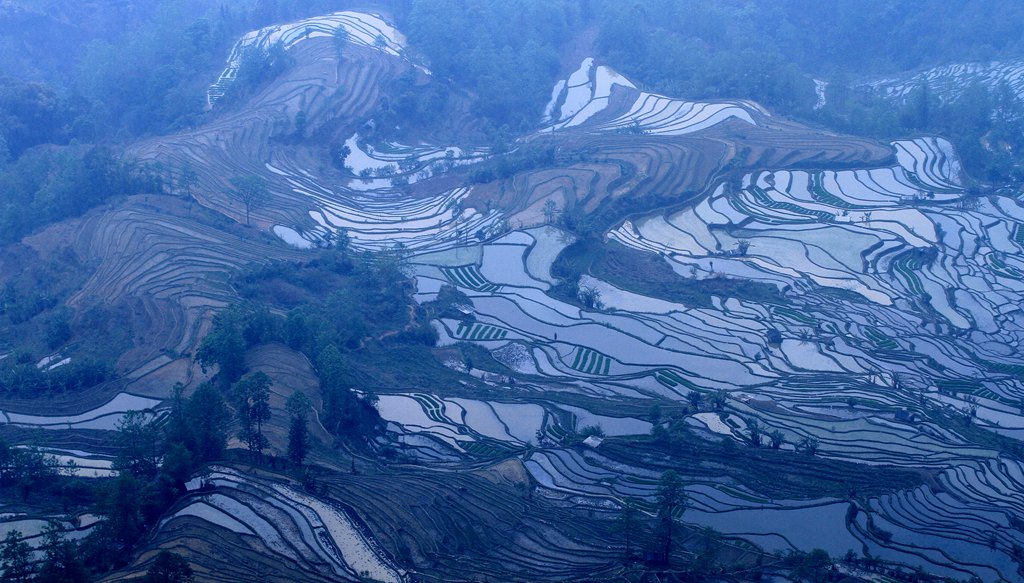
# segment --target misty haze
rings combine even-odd
[[[1007,583],[1024,577],[1024,2],[1005,0],[0,0],[0,582],[608,582]]]

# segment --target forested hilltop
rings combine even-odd
[[[488,121],[492,139],[499,143],[530,126],[540,115],[553,77],[566,66],[562,58],[570,48],[601,54],[612,66],[652,91],[695,98],[751,99],[786,114],[848,132],[886,139],[924,132],[948,136],[960,149],[967,169],[980,180],[1000,182],[1019,179],[1023,136],[1020,94],[980,84],[945,102],[924,83],[914,87],[914,96],[895,104],[862,85],[882,75],[956,62],[1010,60],[1024,56],[1024,6],[1011,0],[815,2],[810,0],[737,2],[650,0],[631,2],[555,0],[496,1],[398,0],[382,4],[410,36],[412,51],[450,83],[433,85],[430,95],[418,95],[408,79],[396,79],[393,113],[408,126],[438,124],[449,110],[452,92],[477,94],[476,112]],[[206,118],[206,88],[238,34],[263,25],[344,8],[348,2],[271,0],[225,4],[201,0],[162,2],[7,2],[0,11],[0,167],[19,175],[50,173],[76,155],[39,154],[18,165],[22,152],[40,144],[107,143],[194,126]],[[41,178],[22,185],[0,177],[6,184],[0,196],[0,231],[6,241],[39,223],[77,212],[90,202],[69,204],[43,202]],[[258,86],[283,66],[269,54],[252,56],[245,80]],[[818,108],[813,79],[828,80],[827,99]],[[109,193],[139,190],[128,184]],[[15,202],[34,210],[11,210]]]
[[[1024,199],[1020,187],[1024,146],[1024,8],[1011,1],[615,0],[0,0],[0,506],[0,581],[286,581],[731,581],[999,583],[1024,577]]]
[[[397,0],[383,3],[438,74],[481,94],[489,109],[481,112],[499,126],[528,124],[539,113],[564,48],[584,37],[617,69],[655,91],[694,98],[749,98],[789,114],[808,111],[815,102],[810,77],[854,81],[858,79],[955,62],[1002,60],[1024,56],[1021,28],[1024,7],[1012,0],[880,1],[817,2],[812,0],[699,2],[695,0],[640,0],[635,2],[507,0],[486,3],[463,0]],[[166,131],[192,123],[203,113],[206,77],[222,63],[224,53],[240,32],[271,23],[345,8],[349,2],[269,0],[224,4],[207,0],[38,3],[9,1],[0,10],[1,43],[0,72],[6,73],[3,109],[14,123],[7,124],[8,151],[14,155],[33,143]],[[16,122],[37,121],[44,110],[47,120],[28,137]],[[15,79],[44,82],[48,87],[29,93]]]
[[[948,136],[959,146],[967,168],[983,180],[1020,180],[1024,130],[1020,92],[1010,93],[997,86],[978,85],[955,100],[943,102],[922,83],[910,101],[895,104],[861,85],[874,77],[948,63],[1018,59],[1024,56],[1024,6],[1011,0],[817,2],[813,0],[700,2],[691,0],[507,2],[482,3],[437,1],[406,2],[398,13],[415,44],[439,72],[463,87],[472,87],[482,96],[482,113],[497,127],[522,128],[534,119],[549,90],[546,81],[559,66],[558,55],[582,42],[615,68],[651,91],[694,98],[751,99],[776,111],[847,132],[886,139],[924,132]],[[829,98],[818,108],[813,79],[829,81]],[[984,149],[979,143],[992,132],[1008,147]]]
[[[465,0],[397,0],[380,3],[409,35],[413,47],[454,90],[471,90],[480,96],[479,111],[496,129],[522,130],[539,115],[566,48],[582,46],[603,55],[612,66],[653,91],[696,98],[752,99],[785,114],[802,116],[846,130],[887,137],[913,131],[966,132],[960,119],[1007,106],[994,87],[961,103],[893,114],[864,94],[850,100],[845,90],[873,77],[950,63],[1014,59],[1024,56],[1021,28],[1024,7],[1012,0],[880,1],[817,2],[812,0],[699,2],[695,0],[642,0],[634,2],[551,0],[507,0],[483,3]],[[1,75],[5,74],[0,101],[8,159],[34,144],[105,140],[169,131],[195,124],[204,116],[206,83],[239,33],[270,23],[346,8],[348,1],[267,0],[226,4],[202,0],[156,2],[70,2],[44,5],[25,1],[8,2],[0,9]],[[447,94],[426,99],[398,100],[398,113],[429,117],[442,111]],[[816,113],[812,78],[832,80],[838,98]]]

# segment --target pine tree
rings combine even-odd
[[[44,560],[35,581],[39,583],[86,583],[90,579],[78,548],[74,542],[65,539],[60,523],[56,522],[51,522],[44,532],[43,539]]]
[[[268,445],[267,440],[262,430],[263,424],[271,418],[271,411],[269,405],[269,390],[272,383],[271,379],[263,372],[257,372],[237,383],[234,388],[237,400],[237,415],[240,425],[238,436],[247,446],[250,452],[251,458],[255,463],[262,463],[262,452]]]
[[[227,426],[230,416],[220,392],[212,385],[205,383],[198,387],[185,405],[186,411],[185,416],[194,445],[191,449],[194,461],[200,463],[218,459],[222,456],[227,438]]]
[[[642,531],[643,525],[641,521],[641,514],[635,499],[631,498],[626,498],[623,504],[618,520],[618,530],[623,533],[625,549],[625,559],[628,561],[633,558],[633,547]]]
[[[297,466],[301,467],[308,453],[309,445],[309,433],[307,424],[310,401],[303,392],[297,390],[288,400],[286,406],[290,415],[289,434],[287,455],[289,460]]]
[[[127,472],[136,477],[146,479],[153,479],[159,470],[159,462],[160,458],[158,430],[146,413],[139,411],[128,411],[118,424],[118,443],[120,450],[113,467],[122,472]]]
[[[0,567],[3,571],[0,581],[4,582],[19,583],[31,581],[35,573],[35,568],[32,562],[32,547],[22,539],[22,532],[15,530],[8,532],[0,548]]]
[[[686,495],[681,478],[674,470],[668,470],[661,476],[657,492],[658,516],[659,520],[657,531],[657,540],[660,546],[660,551],[667,565],[669,561],[675,533],[678,529],[677,514],[685,510],[686,500]]]

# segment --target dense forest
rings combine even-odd
[[[856,134],[888,139],[923,133],[944,134],[957,144],[968,170],[981,180],[1018,180],[1021,173],[1021,99],[1007,91],[978,86],[950,103],[942,103],[923,86],[908,104],[895,104],[857,86],[860,81],[879,75],[948,63],[1024,56],[1024,37],[1018,24],[1024,17],[1024,7],[1015,2],[923,2],[715,2],[659,0],[625,3],[596,0],[588,2],[494,2],[484,6],[470,1],[421,0],[404,3],[405,26],[415,46],[442,77],[454,79],[456,86],[471,87],[480,97],[479,112],[496,126],[521,129],[536,123],[558,65],[556,55],[587,30],[596,33],[598,52],[616,69],[648,90],[695,99],[740,98],[755,100],[780,113]],[[833,97],[822,110],[812,110],[815,100],[812,77],[831,79]],[[984,150],[981,141],[985,136],[1005,146]],[[448,33],[452,25],[463,33],[453,39]]]
[[[395,114],[422,124],[440,116],[453,93],[474,93],[477,113],[489,121],[496,140],[534,126],[558,73],[568,66],[559,59],[569,45],[590,43],[608,63],[647,89],[694,99],[743,98],[761,102],[780,113],[799,117],[845,131],[883,138],[925,132],[946,134],[961,146],[969,169],[983,180],[1009,180],[1018,161],[1016,116],[994,115],[994,111],[1019,110],[1018,98],[981,88],[954,103],[928,103],[929,111],[900,111],[877,96],[852,89],[862,78],[951,62],[1010,58],[1024,54],[1021,27],[1024,11],[1019,2],[962,0],[956,2],[856,1],[838,3],[797,0],[786,2],[717,2],[646,0],[634,2],[551,0],[496,1],[398,0],[386,4],[409,37],[413,52],[443,80],[428,98],[414,99],[412,83],[400,80],[395,97]],[[79,6],[76,24],[30,17],[32,11],[9,6],[0,25],[23,44],[0,59],[0,163],[17,160],[24,151],[37,145],[121,141],[135,136],[169,132],[200,123],[206,114],[205,89],[218,72],[233,41],[240,33],[266,24],[347,7],[346,1],[261,0],[247,5],[164,1],[127,4],[115,13]],[[30,70],[25,62],[42,57],[39,48],[70,26],[75,32],[60,35],[73,61]],[[994,162],[977,152],[977,138],[990,130],[1009,138],[1007,153]],[[821,111],[811,111],[815,100],[812,77],[831,79],[835,98]],[[257,66],[247,83],[264,83],[275,71]],[[923,87],[921,101],[936,100]]]

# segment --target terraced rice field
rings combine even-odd
[[[953,101],[968,87],[974,83],[978,83],[990,89],[994,89],[1005,82],[1016,95],[1024,94],[1024,62],[1017,60],[970,63],[957,63],[924,70],[908,75],[886,78],[872,82],[868,86],[886,97],[900,102],[904,101],[916,90],[926,83],[930,92],[944,101]]]
[[[99,407],[77,415],[61,416],[28,415],[5,411],[0,411],[0,417],[2,421],[13,425],[51,429],[94,429],[115,430],[126,412],[131,411],[150,411],[162,403],[162,400],[146,398],[125,393],[120,393],[107,403]]]
[[[0,424],[17,430],[12,435],[30,435],[31,447],[59,466],[59,470],[64,474],[84,478],[107,478],[117,476],[117,471],[113,468],[115,456],[111,454],[109,441],[105,436],[113,435],[128,412],[143,412],[147,419],[159,422],[165,411],[162,406],[163,400],[145,397],[122,392],[115,395],[107,402],[80,413],[43,415],[15,412],[27,405],[23,403],[0,411]],[[68,409],[80,411],[91,404],[91,400],[81,399],[74,403],[69,403],[55,409]],[[22,443],[13,447],[24,448],[30,447]],[[47,445],[39,446],[40,440]]]
[[[590,121],[586,128],[607,131],[633,130],[645,134],[672,136],[697,132],[732,118],[751,124],[756,124],[748,111],[752,106],[738,102],[706,103],[684,101],[654,94],[637,91],[635,85],[606,66],[595,66],[593,58],[587,58],[567,80],[561,81],[555,86],[545,114],[545,121],[551,124],[548,132],[581,126]],[[631,104],[627,107],[611,108],[614,91],[627,93],[622,102]]]
[[[258,577],[308,581],[405,581],[439,577],[444,573],[471,573],[470,579],[562,580],[573,572],[601,572],[615,565],[591,541],[609,537],[606,520],[576,520],[571,528],[566,520],[573,512],[540,498],[533,500],[510,493],[528,480],[519,463],[514,461],[466,473],[415,471],[395,475],[333,476],[325,480],[325,490],[336,503],[327,503],[298,491],[297,485],[261,472],[218,466],[188,485],[193,493],[168,513],[157,535],[163,548],[172,547],[193,560],[200,578],[217,581],[242,580]],[[224,565],[214,557],[222,554],[246,556],[246,560]],[[405,570],[394,565],[397,554],[416,568]],[[514,520],[518,527],[512,536],[504,526]]]
[[[417,457],[428,461],[457,460],[452,453],[504,453],[528,443],[534,444],[546,439],[557,439],[585,427],[599,426],[606,436],[638,435],[649,432],[651,424],[631,417],[612,417],[597,415],[578,407],[547,402],[540,403],[524,400],[509,402],[487,401],[459,398],[441,398],[433,395],[419,393],[381,395],[378,407],[382,417],[391,424],[391,428]]]
[[[403,52],[405,41],[404,36],[383,20],[379,15],[345,11],[274,26],[267,27],[245,34],[234,46],[228,59],[227,65],[215,84],[210,87],[207,93],[208,104],[212,106],[225,94],[226,88],[236,77],[246,49],[269,50],[279,42],[286,51],[300,42],[319,37],[331,37],[341,28],[347,35],[348,42],[376,49],[388,54],[396,56]]]
[[[29,560],[37,565],[43,561],[44,553],[41,547],[44,543],[44,533],[51,524],[57,525],[62,529],[63,535],[67,540],[78,541],[89,535],[97,521],[95,516],[86,514],[77,516],[57,515],[30,515],[22,513],[5,513],[0,516],[0,536],[5,537],[11,532],[16,531],[21,533],[20,541],[27,543],[33,549]]]
[[[487,151],[449,146],[382,144],[363,144],[354,132],[349,140],[353,147],[346,161],[355,173],[344,176],[309,171],[320,152],[300,146],[284,148],[271,146],[270,136],[279,131],[282,118],[292,119],[302,109],[310,121],[310,131],[332,119],[362,120],[379,104],[381,85],[415,66],[400,55],[403,37],[376,15],[345,12],[254,31],[238,42],[220,81],[210,90],[213,96],[232,80],[239,56],[245,47],[265,47],[280,40],[298,63],[242,107],[229,110],[205,127],[175,136],[158,138],[138,145],[134,153],[141,160],[158,161],[174,169],[188,163],[198,175],[194,195],[200,203],[239,219],[246,215],[240,202],[232,197],[227,179],[236,175],[260,174],[267,180],[272,200],[252,213],[252,220],[296,247],[306,248],[323,243],[324,239],[343,229],[357,248],[381,249],[400,242],[410,248],[451,247],[461,239],[497,228],[499,214],[462,206],[469,189],[449,188],[410,198],[391,182],[398,175],[410,184],[487,157]],[[351,39],[344,59],[339,60],[330,35],[343,26]]]
[[[785,305],[763,305],[733,298],[715,298],[711,309],[689,307],[623,290],[589,276],[583,282],[600,291],[606,310],[584,310],[546,295],[546,284],[525,269],[543,234],[521,232],[481,245],[476,266],[481,273],[496,273],[499,260],[508,284],[481,286],[452,277],[428,255],[416,269],[424,289],[454,283],[473,300],[475,323],[509,330],[506,336],[470,339],[500,354],[511,346],[530,361],[524,369],[553,381],[572,381],[577,392],[593,396],[683,399],[691,391],[729,390],[726,413],[701,413],[691,418],[695,430],[745,443],[745,419],[754,418],[785,435],[784,450],[809,437],[819,442],[819,455],[861,463],[935,469],[948,483],[949,496],[926,489],[873,499],[848,529],[844,521],[848,503],[836,500],[772,502],[724,497],[718,490],[693,485],[689,493],[699,502],[691,520],[744,537],[772,550],[826,545],[834,555],[867,546],[874,554],[958,578],[974,572],[987,581],[1015,575],[1010,550],[1023,533],[1007,526],[1013,510],[987,510],[993,501],[952,480],[975,468],[1016,468],[1016,463],[942,425],[898,417],[895,410],[915,411],[929,401],[958,411],[965,402],[938,394],[939,387],[979,396],[974,423],[995,432],[1020,437],[1020,423],[1012,405],[1024,396],[1015,346],[1020,344],[1021,268],[1016,259],[1022,249],[1015,238],[1024,208],[1006,198],[978,199],[971,211],[961,211],[960,169],[951,147],[939,139],[893,143],[897,165],[860,170],[763,172],[746,176],[739,191],[722,185],[689,209],[627,222],[607,235],[621,244],[663,255],[678,273],[691,277],[734,277],[773,283],[785,293]],[[603,469],[570,450],[544,450],[531,455],[525,465],[542,487],[553,492],[614,500],[627,496],[650,496],[656,477],[634,467],[635,478],[613,463]],[[882,541],[862,521],[868,516],[894,534],[890,542]],[[468,340],[456,321],[437,322],[447,337]],[[831,540],[806,539],[810,526],[825,522]],[[781,330],[782,342],[775,346],[767,341],[768,329]],[[942,520],[958,511],[978,522]],[[907,509],[905,500],[926,500],[924,508]],[[1018,486],[999,478],[1000,489],[1018,491]]]
[[[395,567],[392,562],[346,513],[343,509],[302,493],[291,485],[247,476],[229,468],[213,467],[210,473],[188,485],[197,492],[179,505],[179,509],[163,519],[162,528],[172,528],[174,521],[199,520],[206,522],[204,530],[211,535],[226,531],[263,548],[267,559],[283,562],[300,573],[319,579],[357,581],[367,579],[396,583],[403,580],[404,572]],[[233,577],[252,577],[251,564],[238,563],[224,571],[203,575],[218,580],[229,580]],[[224,539],[221,544],[231,544],[231,539]]]
[[[239,41],[209,99],[212,105],[233,78],[243,48],[283,43],[297,64],[238,108],[226,108],[202,128],[137,144],[134,154],[145,161],[192,165],[199,177],[193,196],[200,205],[242,222],[245,209],[227,193],[227,177],[254,174],[267,178],[272,200],[252,212],[252,225],[300,248],[316,246],[343,230],[357,249],[380,250],[401,242],[409,251],[421,304],[452,284],[470,299],[469,317],[434,320],[443,345],[474,343],[510,369],[508,376],[453,363],[475,377],[449,387],[383,387],[379,405],[391,442],[407,457],[363,474],[328,471],[316,497],[277,475],[215,467],[164,520],[154,540],[192,553],[203,579],[413,580],[412,565],[427,578],[557,580],[611,573],[612,517],[625,496],[650,503],[662,468],[652,454],[628,459],[608,452],[649,442],[614,438],[648,434],[653,426],[639,412],[656,403],[674,405],[727,394],[720,411],[690,410],[684,423],[706,443],[751,441],[748,419],[782,435],[784,453],[801,443],[817,443],[816,459],[922,471],[937,484],[879,495],[781,500],[765,495],[767,475],[740,485],[701,466],[685,476],[692,508],[683,518],[774,550],[824,548],[836,555],[853,548],[945,575],[1015,580],[1014,545],[1024,544],[1023,468],[977,432],[1024,438],[1022,332],[1024,206],[1004,196],[965,201],[956,154],[941,138],[922,138],[885,145],[809,131],[746,102],[703,103],[650,94],[590,58],[554,88],[541,130],[521,140],[552,139],[562,150],[555,163],[487,184],[463,185],[456,168],[491,155],[476,146],[365,143],[358,137],[392,79],[416,67],[404,57],[402,36],[378,16],[345,12],[255,31]],[[175,379],[193,383],[204,378],[188,358],[209,326],[210,314],[237,298],[225,281],[243,264],[305,257],[300,251],[194,220],[184,204],[133,199],[68,227],[75,250],[96,260],[97,270],[71,305],[108,297],[129,303],[145,336],[121,361],[126,388],[108,403],[84,403],[63,417],[2,411],[8,424],[62,431],[111,428],[129,408],[156,409]],[[584,274],[580,284],[598,290],[604,307],[589,309],[555,296],[552,263],[574,237],[540,223],[545,202],[589,212],[623,198],[657,199],[673,210],[637,215],[606,233],[616,243],[657,255],[684,278],[757,281],[777,287],[782,299],[768,302],[725,292],[698,306],[669,301]],[[329,168],[316,148],[278,141],[301,109],[314,129],[335,122],[350,148],[349,171]],[[590,425],[600,425],[610,444],[562,446],[562,440]],[[297,356],[290,367],[289,389],[313,382],[310,364]],[[103,458],[84,451],[61,450],[89,471],[103,472]],[[341,26],[353,40],[341,62],[329,37]],[[257,369],[279,359],[262,352],[253,356]],[[968,426],[956,416],[969,404],[977,409]],[[57,366],[67,357],[55,353],[39,366]],[[730,163],[736,179],[724,181],[718,172]],[[416,187],[396,186],[396,174]]]
[[[485,160],[490,156],[486,149],[468,151],[456,146],[445,147],[424,145],[410,146],[394,143],[385,143],[378,146],[364,143],[356,133],[344,143],[350,152],[345,159],[346,168],[354,175],[367,179],[394,176],[397,172],[406,175],[411,183],[445,173],[458,166]],[[355,186],[365,181],[354,181]]]

